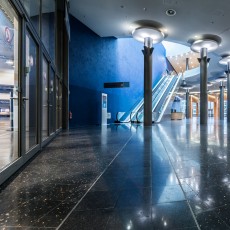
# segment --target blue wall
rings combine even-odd
[[[117,111],[128,111],[138,100],[143,97],[143,76],[144,70],[143,55],[141,51],[144,45],[131,38],[118,39],[114,38],[101,38],[88,28],[79,22],[78,20],[71,16],[70,19],[71,31],[70,54],[70,109],[74,117],[70,122],[70,128],[77,125],[94,124],[100,124],[101,98],[101,93],[108,93],[108,112],[111,112],[112,119],[107,122],[114,122]],[[155,85],[167,68],[165,56],[165,48],[160,44],[154,46],[153,59],[153,85]],[[130,87],[126,88],[104,89],[104,82],[120,82],[130,82]]]

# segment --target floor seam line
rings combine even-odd
[[[115,156],[113,159],[107,166],[103,171],[96,179],[86,192],[77,203],[67,215],[59,225],[56,229],[57,230],[61,229],[60,228],[65,222],[68,218],[73,212],[84,198],[90,191],[92,188],[101,177],[107,170],[109,167],[114,161],[123,150],[130,141],[133,136],[133,133],[121,149]]]
[[[193,218],[197,226],[195,226],[199,229],[197,230],[201,230],[201,229],[198,223],[194,213],[188,201],[185,193],[183,189],[182,185],[178,176],[174,167],[170,158],[167,150],[162,140],[161,135],[160,133],[159,137],[163,146],[168,157],[170,163],[172,167],[176,177],[178,181],[182,191],[184,195],[185,199],[187,203]]]

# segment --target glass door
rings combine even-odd
[[[55,88],[54,79],[55,75],[53,70],[52,67],[50,72],[49,87],[49,133],[52,134],[55,130],[55,122],[56,118],[55,109],[55,94],[54,90]]]
[[[38,102],[37,98],[38,84],[38,48],[37,44],[29,32],[28,30],[26,33],[26,58],[25,56],[26,64],[25,72],[24,87],[22,101],[23,106],[24,110],[25,123],[24,127],[25,145],[25,151],[27,152],[38,144],[38,108],[37,110]]]
[[[48,108],[49,104],[48,99],[48,75],[49,77],[48,68],[48,63],[44,56],[43,58],[42,73],[42,140],[45,140],[48,136]]]
[[[19,18],[16,12],[12,6],[9,2],[10,1],[0,0],[0,171],[5,167],[18,158],[19,154],[18,141],[19,114],[18,101],[18,85],[19,87],[18,61],[19,27]]]

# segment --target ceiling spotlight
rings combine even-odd
[[[176,15],[176,11],[173,9],[169,9],[166,11],[166,15],[169,16],[175,16]]]

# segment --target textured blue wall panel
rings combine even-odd
[[[101,93],[108,93],[108,112],[111,112],[113,118],[108,122],[114,122],[117,111],[127,111],[138,101],[136,100],[143,98],[143,79],[144,67],[142,50],[144,45],[131,38],[118,39],[114,38],[101,38],[71,15],[70,19],[71,29],[70,56],[70,109],[73,115],[70,126],[90,124],[100,124]],[[165,48],[160,44],[154,46],[153,59],[153,85],[155,85],[167,68],[165,56]],[[130,88],[122,88],[104,89],[104,82],[130,82]]]

